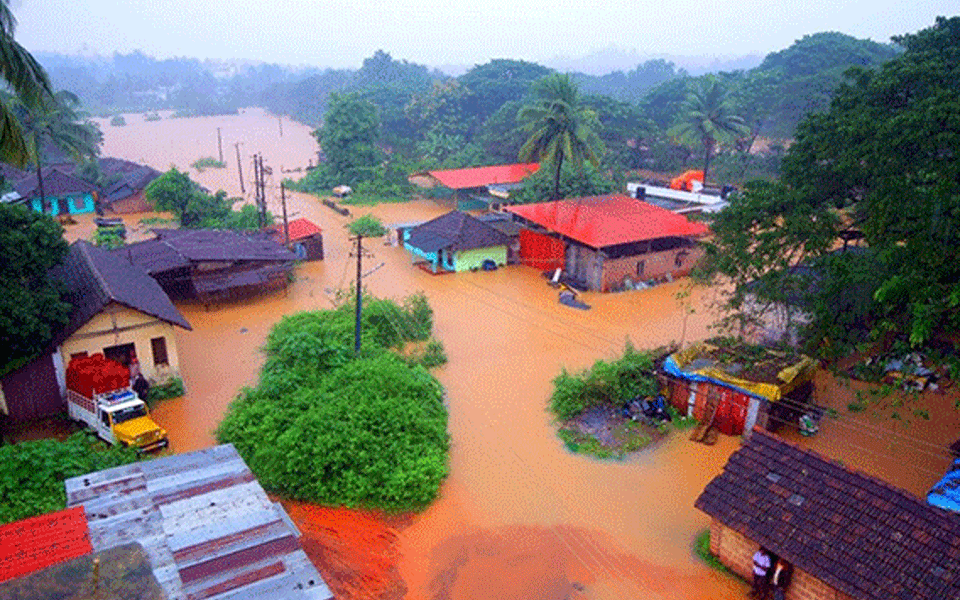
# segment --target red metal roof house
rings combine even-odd
[[[539,170],[539,163],[517,163],[519,164],[498,165],[446,170],[435,170],[417,173],[410,176],[410,182],[425,188],[444,187],[454,191],[453,197],[459,210],[471,210],[487,208],[493,201],[501,201],[509,195],[509,191],[525,179]]]
[[[611,194],[524,205],[511,206],[504,208],[532,227],[531,231],[521,233],[521,262],[542,270],[562,268],[572,280],[590,290],[611,291],[634,287],[637,282],[668,279],[687,275],[704,253],[695,240],[709,232],[706,226],[654,205],[619,194]]]

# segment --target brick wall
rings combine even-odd
[[[710,529],[710,551],[720,559],[723,564],[748,581],[752,581],[752,557],[759,547],[757,543],[713,519]],[[795,566],[792,582],[786,594],[786,600],[858,600],[831,587],[827,584]]]
[[[675,278],[688,275],[692,268],[702,257],[704,253],[703,248],[699,245],[691,247],[680,248],[659,252],[654,252],[636,255],[615,259],[603,259],[603,272],[602,291],[607,291],[621,287],[626,277],[633,281],[658,279],[663,277],[669,273]],[[676,266],[676,257],[681,251],[685,254],[679,267]],[[642,261],[644,265],[642,275],[637,275],[638,265]]]

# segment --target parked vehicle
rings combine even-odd
[[[91,356],[72,359],[67,370],[67,404],[70,418],[83,423],[108,443],[134,447],[139,451],[144,452],[160,449],[168,446],[167,432],[154,422],[145,403],[130,386],[130,370],[121,363],[104,358],[102,354],[95,354]]]

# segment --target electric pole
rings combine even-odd
[[[279,136],[282,137],[283,137],[282,121],[282,117],[278,117],[279,131]]]
[[[258,222],[262,230],[263,226],[263,221],[262,217],[260,193],[261,193],[261,187],[260,183],[261,179],[261,175],[257,155],[253,155],[254,179],[254,200],[258,215]]]
[[[289,245],[290,241],[289,228],[285,195],[285,186],[282,181],[280,185],[283,220],[284,226],[284,230],[285,244]]]
[[[361,343],[361,325],[362,303],[362,248],[361,243],[362,239],[362,235],[357,235],[357,251],[356,298],[355,331],[355,353],[359,354]]]
[[[236,142],[235,145],[236,152],[238,165],[238,172],[240,188],[242,194],[245,194],[245,190],[243,177],[242,172],[242,164],[240,152],[239,147],[239,142]]]
[[[220,163],[224,163],[224,158],[222,145],[221,128],[217,128],[218,145],[219,159]]]
[[[260,178],[259,176],[260,186],[259,220],[260,228],[262,229],[266,227],[266,195],[265,172],[263,161],[262,154],[258,155]]]

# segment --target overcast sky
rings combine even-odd
[[[739,56],[780,50],[804,35],[822,31],[837,31],[886,43],[890,36],[929,27],[937,15],[956,15],[959,0],[711,0],[550,0],[275,0],[263,3],[245,0],[11,0],[19,25],[15,38],[29,50],[108,55],[137,49],[156,57],[238,58],[293,64],[354,68],[379,48],[398,58],[435,66],[481,64],[493,58],[517,58],[541,62],[558,56],[577,57],[613,46],[642,55],[652,54]]]

